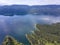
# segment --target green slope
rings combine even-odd
[[[60,45],[60,23],[56,23],[58,24],[46,25],[41,25],[37,24],[36,26],[36,30],[32,32],[34,33],[31,34],[27,34],[26,36],[31,44],[32,45]]]

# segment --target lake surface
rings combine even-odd
[[[53,23],[60,22],[60,16],[54,17],[56,16],[52,16],[42,15],[30,15],[18,16],[14,15],[16,16],[2,16],[1,14],[0,19],[0,43],[1,43],[6,35],[11,35],[12,36],[20,42],[22,42],[26,44],[29,43],[25,36],[25,34],[27,34],[31,32],[35,29],[35,24],[49,24]]]

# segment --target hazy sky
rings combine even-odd
[[[31,5],[42,5],[55,4],[60,5],[60,0],[0,0],[0,5],[9,5],[14,4],[18,4]]]

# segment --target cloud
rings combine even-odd
[[[47,16],[43,17],[40,19],[51,23],[55,23],[60,22],[60,16],[54,17],[56,16]]]
[[[55,17],[57,16],[50,16],[42,15],[44,16],[39,15],[41,16],[34,16],[34,19],[36,23],[37,21],[40,22],[38,21],[42,22],[51,23],[55,23],[60,22],[60,16]],[[33,20],[33,19],[32,18],[32,20]]]
[[[41,5],[54,4],[59,4],[60,6],[60,0],[37,0],[39,1],[35,0],[8,0],[10,1],[6,0],[0,0],[0,4],[4,5],[7,4],[5,5],[9,4],[7,5],[15,4],[19,4],[32,5]]]

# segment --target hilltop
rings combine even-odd
[[[2,44],[3,45],[22,45],[24,44],[20,43],[12,37],[10,36],[6,36]]]

